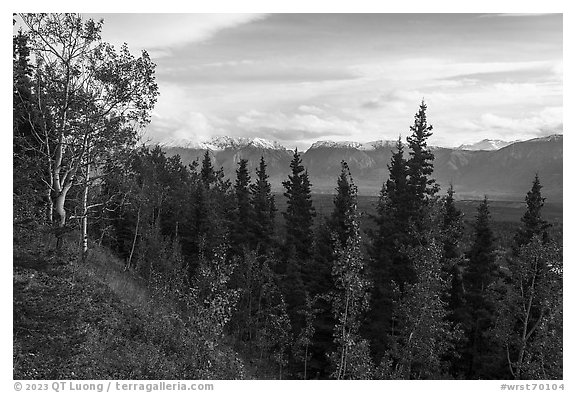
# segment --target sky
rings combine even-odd
[[[162,143],[201,142],[215,136],[260,137],[278,141],[287,147],[305,149],[318,140],[366,142],[407,136],[420,102],[424,100],[428,107],[428,119],[435,129],[430,144],[449,147],[490,138],[510,141],[562,133],[563,78],[562,35],[562,14],[413,14],[84,14],[87,18],[104,19],[103,39],[115,45],[126,42],[133,53],[146,49],[155,63],[160,96],[144,135],[145,140]]]

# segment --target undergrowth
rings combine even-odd
[[[123,269],[123,263],[106,250],[95,246],[84,264],[78,257],[78,245],[69,239],[61,256],[54,259],[49,247],[38,237],[14,234],[13,315],[13,379],[230,379],[249,378],[238,354],[220,340],[202,334],[204,321],[194,315],[185,315],[175,303],[149,286],[135,274]]]

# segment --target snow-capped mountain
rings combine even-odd
[[[397,141],[381,140],[366,142],[364,143],[352,141],[317,141],[311,145],[310,150],[315,149],[323,148],[342,149],[356,149],[364,151],[375,150],[382,148],[393,148]]]
[[[457,146],[457,150],[470,150],[472,151],[485,150],[489,151],[498,150],[509,145],[517,141],[508,142],[510,141],[497,140],[485,139],[484,140],[471,144],[463,144],[458,147]]]
[[[164,146],[170,148],[181,148],[203,150],[220,151],[230,149],[240,149],[248,147],[252,147],[260,149],[277,150],[286,150],[284,146],[275,141],[271,141],[266,139],[257,137],[253,138],[238,137],[218,136],[206,141],[196,142],[184,139],[174,139],[161,144]]]
[[[356,149],[361,147],[362,145],[361,143],[350,141],[338,141],[340,142],[332,141],[317,141],[311,145],[309,149],[332,148],[337,148],[335,149],[344,148],[350,149],[351,148]]]
[[[563,135],[561,134],[554,134],[549,136],[531,139],[526,141],[527,142],[556,142],[563,141]]]
[[[386,140],[376,140],[378,141],[374,141],[363,143],[359,149],[360,150],[368,151],[369,150],[376,150],[384,148],[393,148],[395,147],[397,142],[396,141]]]
[[[204,147],[214,151],[230,149],[239,149],[247,147],[252,147],[260,149],[279,150],[286,150],[284,146],[275,141],[271,141],[266,139],[257,137],[253,138],[238,137],[220,136],[212,138],[210,141],[203,142]]]

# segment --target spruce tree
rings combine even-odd
[[[250,176],[247,167],[248,161],[245,159],[240,159],[236,173],[236,180],[234,185],[235,201],[235,205],[231,237],[233,249],[231,250],[234,255],[242,255],[241,249],[248,246],[248,242],[250,238],[250,229],[253,227],[252,222],[253,221],[252,206],[250,202]]]
[[[346,162],[342,160],[341,165],[341,172],[337,180],[336,194],[333,200],[334,207],[332,213],[318,229],[316,236],[317,240],[315,246],[314,258],[306,272],[306,284],[310,291],[313,295],[326,293],[331,289],[331,272],[332,266],[335,256],[336,242],[341,246],[345,245],[352,234],[352,229],[350,225],[350,221],[347,217],[348,213],[355,203],[355,193],[353,180],[348,166]]]
[[[372,256],[380,268],[388,267],[390,271],[385,274],[398,283],[405,282],[409,278],[397,271],[398,261],[394,262],[400,256],[398,246],[406,243],[409,230],[410,208],[408,204],[407,171],[407,163],[404,157],[403,145],[400,138],[396,145],[396,149],[388,166],[389,172],[389,178],[382,187],[377,207],[377,214],[376,218],[377,231],[374,235],[372,250]]]
[[[336,194],[333,200],[333,211],[319,227],[316,233],[316,239],[313,259],[305,269],[305,284],[308,291],[317,298],[316,303],[319,311],[315,321],[315,329],[316,333],[311,352],[313,363],[313,369],[322,374],[328,366],[325,354],[335,351],[335,345],[332,338],[332,334],[335,323],[331,305],[326,296],[334,290],[334,284],[332,278],[332,269],[335,262],[337,243],[341,246],[345,245],[352,234],[352,228],[347,216],[355,203],[355,188],[347,162],[341,161],[341,172],[337,180]]]
[[[388,166],[389,172],[389,178],[383,185],[378,203],[376,220],[377,228],[372,234],[372,243],[369,249],[371,260],[371,276],[374,282],[371,299],[371,306],[368,315],[367,335],[372,343],[372,351],[377,362],[382,356],[389,343],[388,336],[392,329],[393,288],[398,284],[403,288],[405,283],[413,281],[415,276],[411,261],[401,252],[401,247],[409,243],[409,223],[410,211],[407,182],[407,164],[404,155],[404,147],[399,137],[396,145],[396,149]]]
[[[297,148],[290,164],[291,172],[288,179],[282,183],[286,190],[284,195],[287,199],[287,211],[282,213],[285,219],[286,233],[286,247],[289,252],[294,251],[296,257],[303,260],[307,259],[311,256],[313,240],[313,219],[316,215],[311,198],[311,186],[308,174],[303,166],[300,155]]]
[[[253,247],[261,246],[263,252],[266,252],[271,246],[275,228],[275,214],[276,210],[274,197],[271,193],[271,186],[268,180],[268,176],[266,170],[267,164],[262,156],[258,168],[256,171],[256,178],[254,184],[250,184],[250,201],[254,214],[254,218],[252,222],[252,236],[251,243]]]
[[[212,184],[216,182],[217,178],[216,174],[211,161],[209,150],[206,150],[202,161],[200,175],[202,182],[206,188],[209,188]]]
[[[286,190],[284,194],[287,199],[287,208],[283,215],[285,219],[286,234],[284,259],[285,263],[278,273],[286,275],[282,282],[287,306],[287,311],[292,323],[292,327],[296,333],[304,326],[305,320],[299,312],[304,306],[305,286],[303,272],[310,263],[313,250],[313,233],[312,228],[315,211],[312,203],[310,185],[308,174],[302,165],[300,155],[296,149],[290,165],[291,171],[288,180],[282,183]]]
[[[542,241],[547,242],[549,237],[548,233],[548,229],[550,226],[542,217],[542,210],[545,200],[541,194],[542,187],[538,175],[536,175],[531,189],[527,194],[525,198],[527,209],[521,220],[523,225],[518,231],[515,237],[516,248],[520,248],[522,246],[529,243],[534,236],[538,236]]]
[[[466,319],[464,326],[468,341],[464,359],[467,369],[465,371],[468,378],[486,377],[487,367],[491,364],[488,360],[491,356],[487,333],[494,323],[494,305],[489,295],[489,287],[497,280],[498,269],[495,252],[494,237],[491,225],[488,201],[486,196],[479,206],[474,227],[474,237],[472,245],[467,254],[468,259],[463,278],[466,306]]]
[[[331,214],[330,221],[331,230],[335,233],[340,244],[345,244],[351,233],[351,229],[346,215],[354,202],[353,197],[353,183],[348,165],[345,161],[341,161],[341,172],[337,180],[336,194],[334,198],[334,208]]]
[[[463,226],[462,221],[462,212],[455,206],[454,189],[451,183],[448,189],[446,198],[444,200],[444,212],[442,226],[445,235],[444,238],[443,247],[444,257],[448,259],[458,257],[459,255],[458,245],[462,235]]]
[[[379,206],[380,212],[380,227],[381,231],[379,239],[384,242],[391,259],[389,277],[396,282],[402,290],[405,283],[414,281],[415,273],[411,261],[402,252],[401,248],[411,243],[411,220],[414,213],[411,209],[410,201],[409,166],[403,155],[403,145],[399,139],[396,146],[396,152],[393,156],[389,168],[390,177],[386,183],[384,199]]]
[[[426,114],[427,107],[423,100],[415,117],[414,125],[410,127],[412,135],[407,138],[408,145],[410,149],[410,158],[407,162],[408,172],[408,186],[411,205],[411,211],[414,216],[416,225],[419,226],[425,213],[423,210],[428,201],[438,192],[439,188],[435,181],[431,176],[433,172],[433,166],[434,156],[427,144],[427,140],[432,134],[433,126],[428,124]]]
[[[396,146],[396,151],[392,156],[390,165],[388,165],[389,177],[385,184],[385,192],[386,200],[384,201],[389,206],[381,206],[381,208],[388,208],[394,215],[394,219],[396,227],[402,229],[403,232],[407,231],[407,226],[411,213],[407,201],[409,189],[408,178],[408,163],[404,157],[404,146],[399,136]]]
[[[35,107],[34,103],[40,92],[33,92],[33,68],[29,62],[30,48],[27,35],[20,30],[17,35],[13,35],[13,197],[14,221],[29,221],[41,223],[43,218],[50,218],[49,207],[47,203],[50,193],[49,183],[43,160],[44,148],[41,137],[50,134],[50,127],[47,114],[41,113]],[[36,79],[41,78],[37,73]],[[17,225],[16,230],[22,229]],[[43,207],[47,211],[42,213]]]

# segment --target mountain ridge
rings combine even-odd
[[[495,139],[497,140],[491,139],[486,139],[470,144],[463,144],[456,148],[458,150],[467,150],[471,151],[484,150],[498,150],[509,145],[519,141],[506,141]]]
[[[239,149],[247,147],[252,147],[273,150],[281,150],[292,151],[292,149],[287,148],[277,141],[265,138],[257,137],[234,137],[224,135],[220,136],[216,136],[204,141],[196,142],[186,139],[173,139],[160,145],[170,148],[180,148],[201,149],[215,151],[220,151],[228,149]],[[431,145],[429,147],[434,150],[446,148],[456,150],[477,151],[482,150],[491,151],[498,150],[518,142],[553,140],[562,139],[564,134],[551,134],[551,135],[523,140],[506,141],[498,139],[484,139],[474,143],[466,144],[462,144],[456,147],[452,147]],[[319,140],[313,143],[306,151],[312,149],[329,148],[368,150],[376,150],[384,148],[394,148],[397,142],[396,140],[385,140],[384,139],[366,142],[347,141]]]
[[[554,134],[548,136],[512,143],[497,150],[464,150],[456,148],[430,147],[435,156],[433,176],[444,190],[451,183],[460,197],[481,198],[486,194],[492,198],[522,200],[530,186],[535,174],[539,173],[544,189],[545,196],[557,201],[562,199],[563,181],[562,177],[563,147],[563,134]],[[301,154],[302,160],[310,176],[313,193],[333,193],[342,160],[347,161],[360,194],[378,195],[384,182],[388,177],[388,167],[396,142],[380,141],[364,143],[321,141]],[[276,143],[252,143],[262,141],[252,138],[240,140],[223,139],[212,147],[200,144],[195,147],[174,147],[164,146],[167,156],[179,155],[185,165],[195,160],[201,161],[207,149],[215,167],[222,167],[227,178],[234,178],[239,159],[248,159],[248,170],[253,174],[262,156],[265,160],[272,187],[275,191],[282,192],[282,182],[288,175],[293,152]],[[372,148],[362,148],[368,144],[372,144]]]

